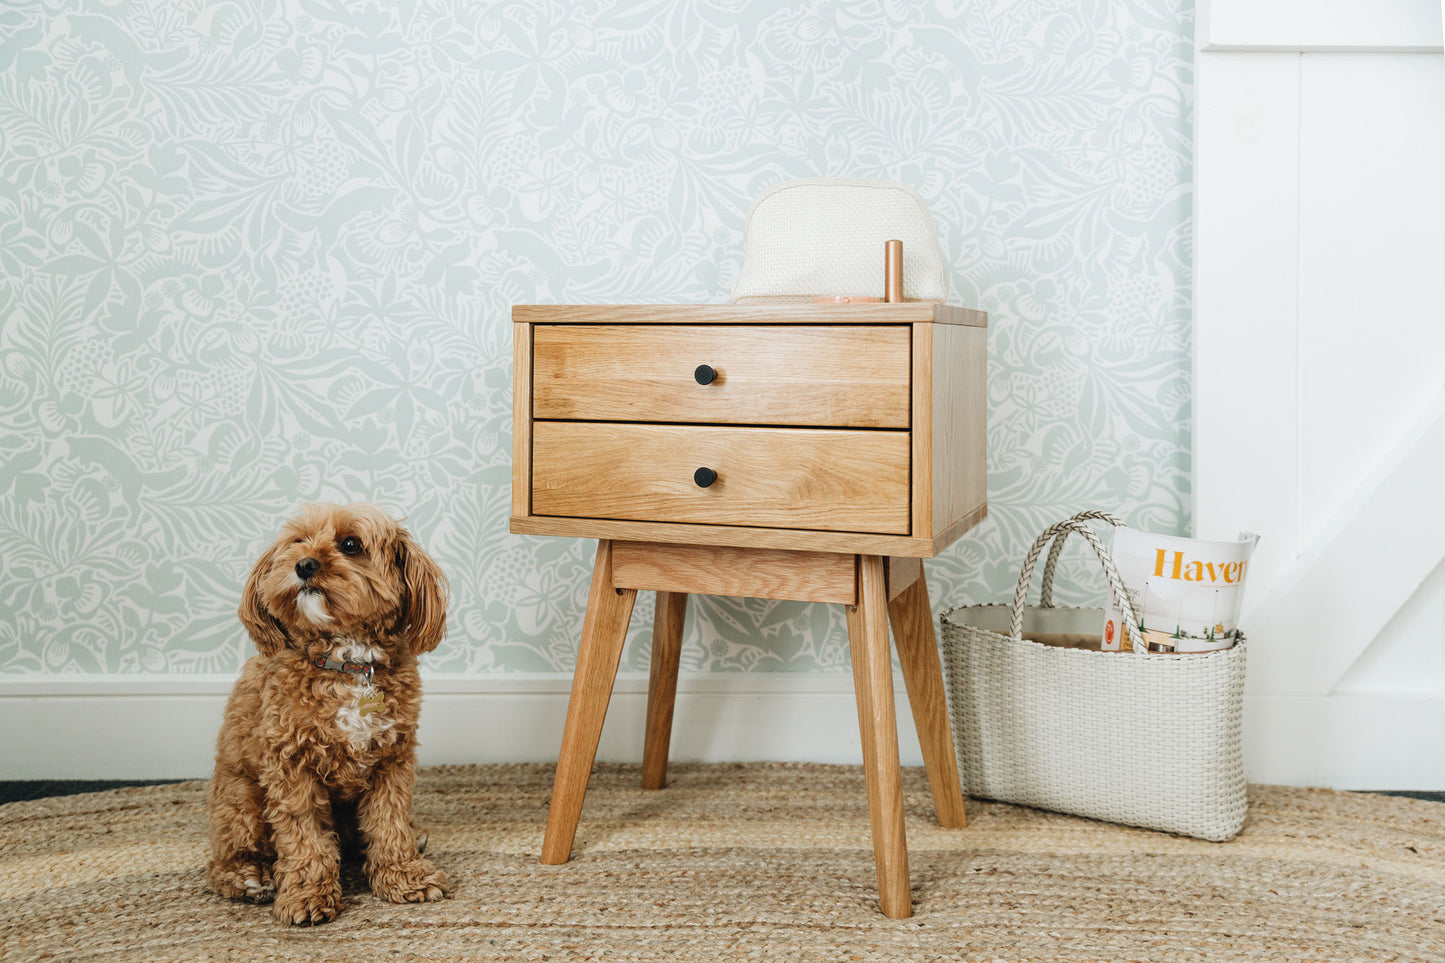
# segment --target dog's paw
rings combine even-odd
[[[270,903],[275,899],[276,889],[269,866],[263,866],[258,874],[247,876],[243,881],[245,892],[244,899],[249,902],[260,904]]]
[[[369,881],[372,892],[380,898],[396,903],[417,903],[446,899],[450,892],[449,880],[445,873],[437,869],[425,858],[417,859],[378,868],[369,873]]]
[[[272,902],[276,891],[270,862],[239,861],[212,868],[210,874],[214,888],[222,897],[261,904]]]
[[[312,887],[282,887],[272,905],[272,914],[280,921],[294,925],[317,925],[332,921],[340,912],[341,898],[339,883]]]
[[[413,813],[409,818],[409,824],[416,842],[417,851],[419,855],[425,855],[429,835],[428,831],[417,819]]]

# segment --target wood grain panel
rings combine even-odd
[[[931,545],[931,551],[920,553],[917,557],[926,558],[932,558],[986,518],[988,514],[987,503],[981,505],[973,511],[965,515],[942,533],[933,537],[930,541]],[[904,551],[891,553],[897,555],[916,554]]]
[[[587,787],[637,592],[613,587],[611,579],[611,543],[604,540],[598,543],[586,610],[543,843],[542,863],[564,864],[569,858]]]
[[[933,508],[934,502],[932,485],[934,477],[932,470],[934,436],[933,421],[934,324],[914,324],[912,330],[912,360],[911,467],[912,477],[910,511],[912,533],[926,537],[934,532]]]
[[[937,554],[940,546],[954,540],[945,532],[942,543],[933,538],[896,535],[723,525],[651,522],[590,518],[534,515],[511,517],[509,529],[514,534],[664,542],[671,544],[699,544],[931,558]],[[982,519],[985,514],[981,511],[958,528],[958,535]]]
[[[926,768],[938,820],[945,828],[963,828],[966,824],[965,808],[948,714],[938,647],[925,579],[920,568],[917,577],[888,604],[888,613]]]
[[[652,637],[651,661],[644,732],[642,783],[645,789],[665,789],[681,649],[686,616],[687,594],[660,590],[656,595],[655,618]],[[614,579],[617,572],[614,558]]]
[[[908,432],[672,426],[539,421],[533,423],[532,506],[538,515],[902,534],[909,532],[909,436]],[[701,466],[717,471],[717,481],[705,489],[694,483],[694,471]]]
[[[535,329],[533,370],[534,418],[548,419],[887,428],[907,429],[909,421],[909,326],[541,325]],[[717,371],[714,382],[699,385],[694,370],[704,363]]]
[[[793,303],[761,304],[561,305],[515,305],[512,310],[513,322],[534,324],[869,324],[930,322],[974,326],[987,326],[987,312],[929,301],[908,301],[897,303],[832,304]]]
[[[885,561],[885,579],[887,586],[887,597],[890,602],[911,585],[923,576],[922,562],[920,558],[890,556]]]
[[[890,918],[908,918],[911,914],[909,875],[888,628],[883,558],[865,555],[859,559],[859,603],[846,609],[850,648],[881,909]]]
[[[614,544],[613,577],[615,586],[641,590],[854,604],[856,600],[856,567],[854,554],[657,543],[618,542]]]
[[[953,326],[932,326],[933,348],[931,388],[931,462],[932,534],[940,535],[986,502],[986,329]]]
[[[513,515],[527,515],[530,511],[531,439],[532,410],[531,397],[532,329],[529,325],[513,324],[514,352],[513,405],[513,452],[511,498]]]

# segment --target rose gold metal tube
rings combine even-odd
[[[885,302],[900,302],[904,301],[903,290],[903,262],[902,241],[897,239],[885,241]]]

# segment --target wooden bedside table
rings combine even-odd
[[[946,828],[965,825],[964,808],[921,558],[932,557],[985,516],[985,313],[931,302],[861,304],[514,306],[514,448],[511,532],[599,539],[543,849],[543,863],[568,860],[637,590],[658,591],[642,770],[645,787],[664,786],[687,593],[718,594],[846,604],[881,906],[891,918],[911,915],[888,628],[891,620],[938,817]]]

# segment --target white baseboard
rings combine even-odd
[[[210,776],[215,737],[231,677],[86,677],[0,680],[0,779],[177,779]],[[1445,791],[1445,755],[1434,740],[1445,728],[1445,696],[1365,695],[1245,698],[1246,768],[1251,782],[1350,789],[1403,789]],[[686,675],[679,680],[671,758],[680,761],[800,760],[852,764],[861,760],[855,699],[849,674]],[[419,752],[423,764],[556,761],[570,686],[568,675],[490,677],[427,676]],[[597,755],[600,761],[640,761],[647,681],[644,675],[619,675]],[[895,679],[901,763],[920,766],[921,755],[901,679]]]
[[[1440,734],[1445,731],[1445,694],[1377,693],[1319,696],[1246,696],[1244,719],[1246,771],[1251,781],[1298,786],[1327,786],[1340,789],[1445,791],[1445,748],[1441,747]]]
[[[209,777],[213,765],[215,739],[232,677],[154,678],[82,677],[0,681],[0,732],[11,734],[0,740],[0,779],[176,779]],[[854,764],[861,760],[856,703],[849,673],[798,674],[682,676],[679,681],[670,758],[679,761],[802,760]],[[463,764],[497,762],[554,762],[559,747],[571,681],[570,675],[507,676],[503,677],[426,676],[418,755],[422,764]],[[644,675],[619,674],[598,749],[598,761],[640,762],[648,681]],[[921,766],[921,755],[901,679],[895,681],[901,763]]]

